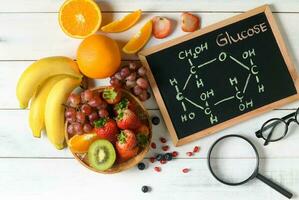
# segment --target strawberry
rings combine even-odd
[[[125,109],[120,111],[119,111],[116,119],[117,125],[119,128],[124,129],[132,129],[134,130],[140,127],[141,123],[137,116],[134,112],[129,109]]]
[[[114,87],[109,87],[105,88],[102,94],[103,99],[109,104],[118,104],[116,103],[120,102],[121,98],[122,95],[120,90]]]
[[[182,13],[181,17],[182,23],[181,27],[184,32],[193,32],[199,28],[200,28],[200,18],[188,12],[183,12],[185,13]]]
[[[134,148],[137,144],[137,140],[134,132],[130,130],[124,130],[120,132],[120,133],[117,137],[116,147],[120,150],[130,150]]]
[[[160,39],[167,37],[171,32],[172,26],[171,21],[165,17],[164,17],[157,16],[152,19],[153,23],[153,34],[155,38]]]
[[[94,122],[95,128],[96,129],[94,129],[96,133],[100,138],[109,140],[110,142],[115,143],[117,138],[117,135],[119,131],[115,121],[113,119],[105,118],[100,118],[100,119]]]
[[[116,111],[116,114],[121,111],[125,109],[129,109],[133,111],[133,113],[136,109],[136,107],[135,103],[134,103],[126,98],[122,98],[121,101],[114,106],[114,111]]]
[[[125,161],[131,158],[136,156],[138,154],[139,148],[138,146],[134,147],[133,149],[129,150],[118,149],[117,145],[116,147],[118,154],[118,158],[120,162],[121,162]]]

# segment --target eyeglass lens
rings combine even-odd
[[[286,133],[287,129],[287,125],[283,120],[279,119],[272,119],[263,125],[262,130],[262,135],[265,140],[268,139],[268,141],[275,141],[281,139]],[[299,117],[298,118],[299,120]]]

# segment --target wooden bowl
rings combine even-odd
[[[143,160],[145,156],[149,150],[152,137],[152,127],[150,119],[148,112],[140,100],[133,95],[129,92],[127,90],[121,89],[123,96],[136,103],[137,107],[136,109],[136,113],[141,121],[145,124],[148,125],[150,132],[148,138],[148,142],[146,146],[142,148],[136,156],[124,162],[119,163],[115,163],[112,168],[109,169],[104,171],[97,170],[92,167],[88,165],[87,154],[88,153],[81,154],[75,153],[71,151],[77,161],[87,168],[93,171],[104,174],[111,174],[120,172],[128,169],[131,168]],[[67,130],[67,126],[68,124],[66,122],[65,131],[65,137],[68,144],[70,137],[66,130]],[[91,90],[95,91],[99,91],[99,92],[103,91],[105,87],[98,87]]]

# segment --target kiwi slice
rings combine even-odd
[[[116,155],[115,150],[112,144],[112,143],[107,140],[106,140],[100,139],[102,140],[97,140],[91,144],[90,148],[89,146],[88,155],[89,165],[97,170],[103,171],[108,169],[112,167],[116,159]]]

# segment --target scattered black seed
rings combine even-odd
[[[137,166],[139,170],[144,170],[145,168],[145,164],[142,162],[140,162],[140,164],[139,162]]]
[[[160,118],[156,116],[152,117],[152,122],[154,125],[158,125],[160,122]]]
[[[147,186],[142,186],[142,191],[143,193],[147,193],[149,191],[149,187]]]
[[[164,159],[164,155],[163,154],[159,154],[156,156],[156,160],[159,161]]]
[[[172,159],[173,158],[171,153],[166,153],[165,156],[164,156],[167,161],[171,161]]]

